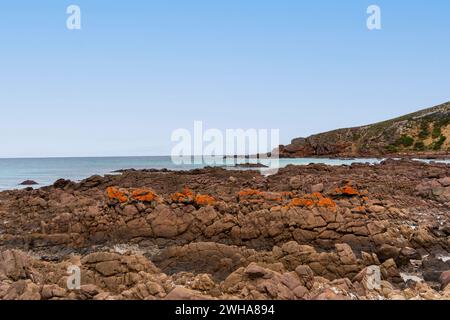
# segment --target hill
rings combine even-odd
[[[440,105],[422,110],[393,119],[373,124],[358,127],[339,129],[310,136],[306,138],[297,138],[292,140],[291,144],[279,146],[280,157],[299,157],[320,156],[355,157],[403,155],[450,155],[450,101]]]

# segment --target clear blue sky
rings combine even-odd
[[[290,139],[336,128],[365,124],[389,118],[450,100],[450,2],[446,0],[420,1],[358,1],[240,0],[105,1],[97,0],[50,1],[14,0],[0,4],[0,157],[144,155],[170,154],[172,130],[179,128],[192,128],[194,120],[203,120],[207,128],[280,128],[282,143],[288,143]],[[66,30],[66,7],[71,4],[80,5],[82,13],[82,31]],[[366,9],[371,4],[380,5],[382,12],[382,31],[369,31],[366,27]]]

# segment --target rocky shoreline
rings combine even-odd
[[[317,164],[305,166],[289,166],[268,177],[263,176],[256,170],[241,171],[210,168],[179,172],[166,170],[121,170],[120,174],[90,177],[78,183],[61,179],[48,187],[0,192],[0,299],[330,299],[450,299],[450,165],[441,163],[425,163],[408,160],[386,160],[377,165],[357,164],[336,167]],[[75,265],[81,269],[81,289],[67,290],[67,267]],[[371,272],[379,272],[382,280],[374,286],[370,280]]]

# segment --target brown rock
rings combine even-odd
[[[268,270],[260,266],[259,266],[255,263],[251,263],[244,271],[248,278],[251,279],[264,278],[266,279],[271,277],[271,272]]]
[[[95,265],[95,269],[99,272],[104,276],[111,276],[124,271],[121,265],[120,261],[114,260],[112,261],[107,261],[101,262]]]
[[[191,223],[192,223],[193,217],[191,214],[186,213],[182,214],[178,214],[172,211],[167,207],[162,206],[158,206],[151,215],[150,224],[151,222],[152,229],[156,237],[167,238],[171,238],[179,235],[185,232]]]
[[[29,260],[28,256],[24,253],[20,251],[16,250],[8,250],[0,253],[0,274],[3,273],[7,277],[15,281],[17,280],[26,278],[28,274],[28,270]]]
[[[50,299],[55,297],[60,298],[64,297],[66,294],[66,290],[62,288],[55,284],[51,284],[53,285],[44,285],[42,288],[41,295],[42,299]]]
[[[210,298],[209,296],[202,295],[200,292],[188,289],[184,287],[175,287],[172,291],[167,294],[167,296],[163,299],[168,300],[206,300]]]
[[[446,270],[448,271],[442,272],[442,273],[439,280],[440,280],[441,286],[442,289],[446,288],[446,286],[450,284],[450,270]]]
[[[323,183],[318,183],[320,184],[316,184],[312,186],[311,187],[310,192],[313,193],[317,193],[315,192],[321,193],[322,191],[323,193],[324,187]]]
[[[296,190],[300,188],[301,188],[302,184],[302,177],[298,176],[297,176],[290,178],[289,182],[289,186],[290,186],[292,190]]]
[[[357,260],[350,246],[349,245],[344,243],[345,244],[335,244],[336,249],[340,260],[343,264],[348,265],[353,265],[357,264]]]

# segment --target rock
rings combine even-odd
[[[245,269],[245,273],[248,277],[249,279],[266,278],[264,279],[270,278],[271,275],[270,272],[262,267],[258,266],[256,263],[252,263]]]
[[[445,177],[438,180],[438,181],[443,187],[447,187],[450,186],[450,177]]]
[[[56,189],[64,189],[64,188],[72,183],[72,181],[64,179],[58,179],[58,180],[54,182],[53,187]]]
[[[356,281],[362,284],[362,285],[366,291],[367,292],[375,290],[381,290],[381,270],[379,266],[372,265],[365,268],[356,275],[353,279],[354,283]]]
[[[303,286],[297,286],[293,291],[293,292],[298,299],[302,299],[307,297],[309,293],[307,288]]]
[[[135,205],[127,205],[123,210],[123,214],[127,216],[132,217],[139,214],[139,212]]]
[[[439,279],[441,284],[441,288],[443,289],[448,285],[450,284],[450,270],[448,270],[443,272],[442,272]]]
[[[121,272],[124,271],[121,265],[120,261],[115,260],[113,261],[106,261],[98,263],[95,265],[95,269],[99,272],[104,276],[111,276]]]
[[[442,273],[448,270],[449,270],[450,265],[450,261],[445,262],[439,259],[432,257],[428,257],[428,258],[422,260],[423,276],[426,281],[439,282],[440,282],[440,277]]]
[[[353,265],[357,264],[357,260],[351,248],[348,244],[335,244],[336,249],[340,260],[344,265]]]
[[[318,183],[320,184],[316,184],[312,186],[311,185],[311,189],[310,192],[312,193],[316,193],[316,192],[320,193],[323,192],[324,188],[324,187],[323,183]]]
[[[296,176],[291,178],[290,178],[289,182],[289,186],[290,186],[292,190],[296,190],[301,188],[302,186],[302,182],[303,182],[301,177],[300,176]]]
[[[41,295],[42,299],[49,299],[57,297],[57,298],[61,298],[65,296],[66,294],[66,290],[62,288],[55,284],[51,285],[44,285],[42,288]]]
[[[311,268],[307,265],[299,265],[295,270],[300,280],[301,284],[310,290],[313,286],[314,282],[314,273]]]
[[[209,274],[201,274],[196,276],[192,283],[192,289],[202,291],[206,291],[210,290],[215,287],[215,283]]]
[[[29,203],[32,206],[44,208],[47,206],[47,202],[42,198],[40,197],[36,197],[32,199],[31,199]]]
[[[0,274],[4,274],[6,277],[11,279],[15,281],[26,278],[28,276],[29,272],[28,268],[29,262],[27,255],[20,251],[16,250],[8,250],[0,253]]]
[[[402,248],[399,255],[396,260],[396,263],[400,266],[408,264],[411,260],[421,260],[421,256],[419,252],[416,250],[412,248],[408,247],[403,247],[405,248]]]
[[[275,174],[266,177],[254,170],[231,171],[220,168],[207,168],[181,172],[165,170],[125,170],[116,175],[99,176],[79,182],[62,181],[40,189],[0,191],[0,298],[17,299],[27,297],[45,299],[160,299],[173,297],[233,299],[325,299],[334,298],[373,299],[402,297],[408,299],[445,299],[450,297],[439,277],[450,269],[450,261],[444,262],[450,242],[447,202],[443,202],[447,191],[448,164],[390,160],[379,165],[354,164],[350,166],[328,166],[320,164],[283,167]],[[81,290],[66,290],[67,268],[70,264],[80,266],[83,284]],[[371,267],[378,268],[383,280],[376,290],[370,289]],[[405,280],[409,274],[422,272],[425,286],[403,281],[399,275],[400,269]],[[33,255],[5,248],[19,248]]]
[[[84,264],[94,264],[100,262],[118,260],[120,260],[120,255],[116,253],[108,252],[96,252],[89,254],[81,259],[81,263]]]
[[[392,259],[396,260],[400,253],[401,249],[387,244],[383,244],[377,251],[377,255],[381,262],[382,261],[383,262],[387,260],[392,258]]]
[[[146,286],[146,288],[150,295],[155,296],[162,297],[165,295],[165,291],[163,287],[158,283],[153,281],[150,281],[145,284]],[[206,287],[203,281],[202,286],[204,288]],[[195,286],[199,286],[194,283],[193,285]]]
[[[103,291],[100,288],[93,284],[84,284],[86,285],[81,285],[80,290],[82,294],[89,298],[91,298],[97,295]]]
[[[171,291],[170,291],[164,299],[167,300],[206,300],[210,297],[202,295],[200,292],[192,290],[182,287],[176,287]]]
[[[317,300],[350,300],[350,298],[338,293],[337,293],[331,289],[327,288],[322,292],[312,299]]]
[[[3,295],[2,300],[41,300],[40,290],[39,286],[32,282],[32,281],[28,279],[26,280],[20,280],[15,282],[11,284],[7,291]]]
[[[385,232],[387,228],[387,223],[386,223],[382,221],[374,221],[367,224],[367,227],[370,235],[375,235],[380,234]]]
[[[381,206],[377,205],[373,205],[368,208],[368,209],[370,212],[377,213],[381,213],[385,211],[385,208]]]
[[[154,233],[156,237],[167,238],[171,238],[179,235],[185,232],[191,223],[192,223],[193,217],[191,214],[187,214],[179,215],[172,211],[166,207],[160,207],[158,210],[154,210],[158,213],[152,214],[150,221],[151,225]]]
[[[389,259],[384,262],[381,266],[381,273],[383,277],[383,279],[391,281],[395,283],[402,283],[403,281],[397,268],[397,266],[394,260],[393,259]]]
[[[38,183],[36,181],[32,180],[26,180],[22,182],[21,181],[20,185],[27,186],[33,185],[37,185]]]
[[[431,245],[434,241],[434,239],[426,227],[420,226],[419,227],[413,234],[412,237],[412,241],[416,242],[418,245],[426,247],[426,246]]]

